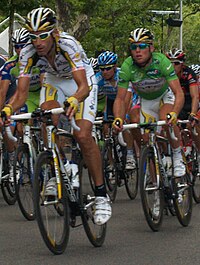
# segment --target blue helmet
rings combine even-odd
[[[104,51],[106,52],[102,52],[98,57],[98,64],[99,66],[112,65],[116,64],[117,62],[118,57],[117,54],[114,53],[109,51]]]

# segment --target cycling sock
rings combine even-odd
[[[99,186],[95,186],[95,193],[94,191],[95,195],[96,196],[106,197],[107,192],[106,194],[106,188],[105,184],[103,184]]]

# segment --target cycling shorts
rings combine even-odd
[[[159,120],[159,111],[162,105],[163,106],[165,104],[170,104],[174,105],[175,99],[175,97],[171,89],[169,87],[162,96],[152,100],[147,100],[143,98],[140,98],[141,107],[140,110],[140,122],[147,122],[151,121],[154,122]]]
[[[40,105],[44,102],[51,100],[56,100],[60,103],[61,107],[67,98],[73,95],[74,95],[78,88],[76,82],[72,79],[67,79],[63,77],[57,77],[49,73],[45,73],[45,75],[42,88],[40,92]],[[89,95],[84,101],[85,102],[80,103],[79,106],[78,110],[75,116],[75,120],[84,119],[91,121],[93,123],[95,119],[97,108],[97,88],[98,90],[96,79],[94,75],[94,73],[92,73],[88,78],[88,74],[87,73],[87,78],[88,84],[91,89]]]

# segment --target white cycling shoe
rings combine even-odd
[[[102,225],[106,223],[111,217],[112,213],[112,209],[110,203],[110,199],[107,194],[107,197],[106,197],[97,196],[95,199],[95,207],[94,220],[95,224],[100,225]]]
[[[185,175],[186,173],[186,168],[182,159],[174,159],[174,176],[176,177],[180,177]]]
[[[47,182],[47,184],[45,188],[45,196],[57,196],[57,192],[56,179],[57,178],[53,177]]]

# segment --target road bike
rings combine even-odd
[[[82,224],[90,242],[96,247],[100,247],[104,242],[106,234],[106,224],[102,225],[95,225],[93,216],[95,209],[95,198],[90,190],[89,179],[86,183],[86,176],[82,177],[87,171],[79,149],[74,150],[79,168],[80,185],[78,189],[73,189],[71,181],[66,172],[64,165],[63,158],[60,153],[58,144],[56,143],[56,139],[60,133],[59,129],[52,124],[52,114],[59,114],[64,112],[64,108],[57,108],[50,110],[41,110],[37,112],[37,116],[29,113],[23,115],[30,115],[29,118],[36,118],[46,125],[46,130],[48,142],[45,148],[37,157],[34,168],[33,189],[33,195],[35,214],[41,235],[46,245],[51,252],[55,254],[60,254],[64,252],[68,244],[70,227],[74,228]],[[46,190],[47,185],[50,180],[55,183],[55,196],[51,196],[47,195]],[[79,129],[75,124],[72,119],[72,125],[74,129]],[[72,132],[63,132],[63,135],[68,135]]]
[[[15,152],[14,169],[14,180],[16,195],[19,207],[23,215],[26,219],[30,221],[35,219],[35,215],[34,211],[32,191],[34,171],[34,164],[37,156],[39,152],[43,150],[43,141],[41,137],[41,129],[40,125],[36,120],[32,119],[31,121],[32,125],[29,125],[30,121],[30,113],[24,113],[17,115],[11,115],[11,120],[16,121],[20,124],[22,124],[22,128],[23,134],[17,138],[13,136],[11,132],[7,130],[7,134],[11,141],[19,141]],[[38,113],[33,112],[32,117]]]
[[[141,128],[147,130],[149,135],[148,141],[142,148],[139,164],[139,176],[141,201],[146,220],[149,226],[153,231],[157,231],[160,229],[163,219],[163,214],[166,207],[172,212],[174,211],[181,225],[188,226],[190,222],[192,214],[192,191],[189,171],[184,153],[182,151],[182,157],[186,167],[186,175],[179,177],[174,177],[173,172],[173,162],[171,149],[166,138],[161,136],[156,133],[156,127],[166,125],[166,121],[158,121],[154,122],[124,125],[124,129],[135,128]],[[158,143],[164,143],[168,146],[167,151],[171,166],[170,175],[167,167],[163,163],[161,150]],[[176,140],[172,127],[169,128],[172,139]]]
[[[192,192],[194,200],[196,203],[200,203],[200,175],[198,163],[198,150],[192,138],[192,134],[196,135],[197,136],[198,135],[194,126],[192,126],[190,131],[186,126],[186,124],[190,124],[192,123],[188,120],[179,120],[178,122],[181,133],[183,149],[186,157],[186,161],[189,169],[192,186]]]
[[[125,146],[120,145],[118,138],[113,132],[112,125],[113,120],[108,120],[106,121],[101,118],[97,118],[94,123],[96,129],[92,131],[95,138],[98,145],[99,145],[102,157],[103,170],[104,178],[107,189],[108,194],[113,202],[115,201],[118,187],[125,186],[129,198],[133,200],[137,196],[138,186],[138,168],[137,157],[134,151],[133,154],[136,164],[133,169],[126,169],[126,155],[127,151]],[[105,124],[107,128],[107,132],[103,134],[103,127]],[[93,185],[92,179],[90,177],[92,184]]]

